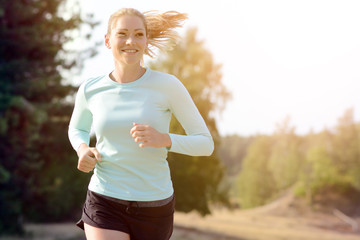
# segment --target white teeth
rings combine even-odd
[[[135,50],[123,50],[124,52],[135,53],[137,51]]]

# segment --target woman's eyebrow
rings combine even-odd
[[[117,31],[128,31],[130,30],[125,28],[122,28],[118,29],[114,29]],[[143,28],[139,28],[135,29],[135,31],[139,31],[140,30],[145,31],[145,29]]]

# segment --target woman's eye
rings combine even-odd
[[[143,37],[145,35],[142,33],[137,33],[136,36],[139,37]]]
[[[121,32],[117,34],[122,37],[126,35],[125,33]]]

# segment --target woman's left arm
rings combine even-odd
[[[171,111],[183,127],[187,135],[183,135],[168,133],[162,133],[150,126],[134,123],[130,132],[135,142],[139,143],[139,147],[166,147],[169,151],[194,156],[210,156],[214,149],[214,143],[211,135],[206,125],[204,120],[198,110],[186,88],[176,77],[168,80],[172,83],[163,91],[169,101],[169,107]]]
[[[170,79],[173,81],[172,88],[168,89],[168,93],[170,105],[170,109],[176,118],[180,123],[187,134],[185,135],[174,134],[170,133],[171,145],[169,151],[194,156],[210,156],[214,149],[214,142],[205,122],[192,99],[189,93],[185,87],[178,79],[174,77],[176,79]]]

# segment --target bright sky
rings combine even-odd
[[[192,0],[171,1],[167,0],[150,0],[127,1],[105,0],[101,1],[89,0],[81,0],[82,11],[92,13],[101,23],[93,33],[93,41],[103,40],[109,16],[119,8],[132,7],[141,11],[154,10],[173,10],[189,13],[189,19],[184,27],[196,26],[199,31],[199,38],[205,41],[207,47],[213,54],[215,62],[222,64],[223,82],[232,93],[233,99],[229,101],[225,110],[218,120],[218,128],[222,135],[232,134],[249,135],[260,133],[272,134],[276,127],[276,123],[282,122],[288,115],[291,119],[291,123],[299,134],[305,134],[311,130],[320,131],[325,127],[330,128],[335,126],[339,117],[349,108],[354,108],[356,122],[360,120],[360,1],[356,0],[233,0],[212,1]],[[87,61],[81,77],[81,81],[89,77],[96,76],[113,69],[113,63],[111,53],[104,46],[99,46],[99,55]]]

